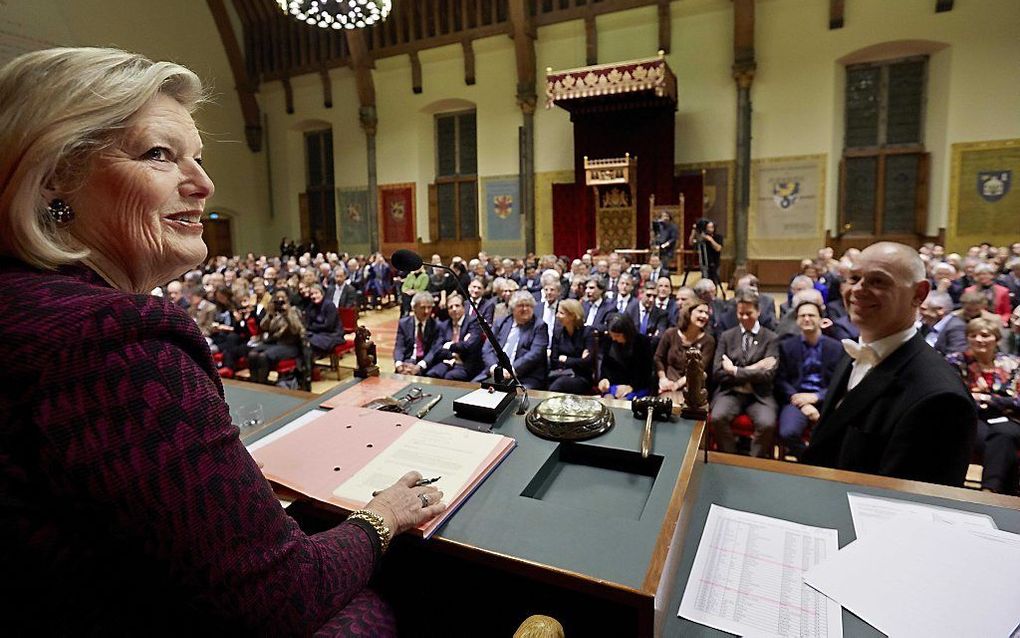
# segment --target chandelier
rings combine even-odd
[[[309,25],[335,29],[351,29],[367,27],[386,19],[392,8],[392,0],[277,0],[278,5],[284,12]]]

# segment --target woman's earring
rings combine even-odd
[[[74,211],[66,202],[58,198],[52,200],[48,205],[47,209],[50,216],[53,221],[60,225],[65,225],[70,223],[74,219],[75,215]]]

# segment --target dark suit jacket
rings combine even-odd
[[[439,323],[434,317],[429,317],[424,324],[423,333],[423,346],[425,353],[421,359],[416,361],[414,358],[416,338],[415,331],[415,320],[413,314],[401,318],[398,323],[398,329],[394,346],[394,362],[417,363],[424,361],[423,372],[433,365],[435,361],[435,356],[444,342],[440,338],[440,328]]]
[[[602,346],[601,359],[599,367],[599,379],[608,379],[611,385],[628,385],[637,390],[656,388],[653,359],[654,351],[650,339],[644,335],[636,334],[629,357],[617,357],[618,347],[614,348],[615,342],[609,341]]]
[[[487,299],[483,298],[476,302],[480,314],[481,313],[491,325],[496,301],[491,298]],[[477,316],[469,300],[465,300],[464,304],[465,310],[465,316],[470,319],[475,320]]]
[[[967,349],[968,345],[966,334],[966,322],[957,316],[950,314],[947,323],[943,326],[936,339],[934,346],[935,350],[944,355],[956,352],[961,352]]]
[[[358,297],[358,292],[349,281],[343,287],[340,293],[339,303],[333,303],[337,308],[346,307],[353,307],[357,305]],[[325,292],[325,299],[333,302],[337,286],[334,284],[329,286]]]
[[[591,328],[585,327],[575,330],[573,335],[569,335],[559,323],[555,328],[550,346],[550,371],[561,370],[572,370],[575,377],[582,378],[592,382],[594,371],[594,364],[597,354],[594,332]],[[567,357],[563,363],[558,360],[561,355]],[[582,358],[585,349],[589,351],[588,357]]]
[[[460,340],[456,343],[452,343],[448,349],[440,347],[432,360],[433,364],[453,358],[454,354],[459,355],[468,376],[467,378],[472,378],[481,372],[483,367],[482,352],[484,337],[480,324],[475,320],[470,320],[465,316],[462,321],[460,332]],[[438,341],[441,346],[453,339],[453,324],[452,319],[440,323],[440,336]]]
[[[734,387],[750,383],[754,395],[760,399],[770,399],[773,394],[773,384],[776,368],[756,370],[746,367],[770,356],[779,359],[778,340],[775,334],[762,326],[751,347],[746,354],[742,351],[742,327],[738,326],[722,332],[717,341],[712,376],[718,386],[717,394],[734,394]],[[722,370],[722,355],[727,355],[738,369],[734,376]]]
[[[648,316],[647,328],[644,334],[650,337],[660,337],[669,327],[667,313],[653,306]],[[640,314],[641,306],[640,303],[628,309],[627,313],[631,318],[636,328],[640,331]]]
[[[547,365],[548,332],[543,322],[536,316],[527,324],[521,327],[517,349],[512,362],[521,382],[530,388],[545,388]],[[493,331],[500,345],[504,347],[514,322],[513,316],[508,316]],[[484,378],[490,368],[498,363],[492,344],[486,342],[483,348],[484,369],[482,373]]]
[[[590,327],[599,332],[606,332],[609,320],[611,315],[616,313],[616,306],[608,299],[604,297],[601,302],[595,315],[594,321]],[[592,303],[588,301],[584,301],[582,305],[583,314],[586,322]]]
[[[632,310],[637,313],[637,308],[640,303],[638,299],[632,293],[624,309],[623,314],[632,315]],[[619,301],[617,292],[610,295],[608,295],[606,300],[619,310],[618,305]]]
[[[976,407],[959,376],[940,354],[926,344],[919,333],[872,369],[852,391],[845,392],[852,367],[849,357],[842,359],[836,370],[809,447],[803,458],[804,462],[841,469],[958,486],[963,484],[970,458],[977,420]]]
[[[793,394],[799,392],[802,370],[806,346],[799,336],[780,341],[779,347],[780,353],[779,367],[774,381],[776,396],[780,406],[787,404]],[[844,351],[841,342],[821,334],[820,338],[822,373],[821,390],[817,392],[820,400],[824,401],[829,386],[836,366],[844,355]]]

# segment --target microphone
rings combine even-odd
[[[411,250],[405,249],[399,249],[393,253],[390,260],[394,267],[401,271],[410,273],[418,270],[423,265],[423,260],[421,256]]]
[[[492,345],[500,367],[511,375],[515,385],[523,390],[523,396],[517,414],[522,416],[527,411],[529,403],[527,389],[520,381],[507,354],[499,343],[490,325],[465,289],[457,274],[452,268],[439,264],[425,264],[429,268],[437,268],[450,272],[457,288],[464,299],[474,308],[476,316],[483,333]],[[415,252],[408,249],[400,249],[391,254],[390,261],[394,267],[405,272],[414,272],[423,266],[423,258]]]

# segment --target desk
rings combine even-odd
[[[404,569],[394,580],[408,581],[407,570],[428,574],[428,588],[416,582],[390,596],[400,612],[407,599],[413,598],[414,635],[510,635],[515,624],[495,625],[490,621],[504,609],[528,611],[515,619],[518,624],[528,613],[549,613],[563,622],[569,636],[722,636],[727,634],[681,619],[676,615],[711,503],[802,523],[839,529],[840,547],[855,539],[845,492],[854,491],[991,514],[1000,529],[1020,533],[1020,498],[775,461],[712,453],[706,465],[698,448],[704,436],[704,423],[686,421],[656,425],[652,454],[663,457],[654,480],[637,479],[645,501],[636,504],[619,493],[621,483],[572,485],[574,498],[555,502],[537,497],[530,483],[554,460],[561,445],[534,437],[515,413],[515,402],[492,430],[517,439],[518,447],[429,542],[402,535],[390,551],[391,566]],[[246,444],[266,435],[359,381],[352,378],[323,396],[239,383],[225,383],[228,403],[261,395],[267,423],[245,437]],[[612,431],[587,443],[596,447],[627,452],[636,452],[643,423],[631,417],[627,402],[607,401],[618,420]],[[452,400],[473,389],[476,385],[391,375],[445,396],[427,417],[438,422],[468,424],[453,415]],[[463,634],[450,627],[450,614],[442,613],[433,627],[427,620],[437,608],[448,612],[452,601],[457,601],[460,622],[487,622]],[[844,636],[881,636],[858,618],[843,611]],[[325,525],[335,524],[344,514],[328,505],[315,505]],[[462,575],[472,566],[484,568],[483,577]],[[608,510],[600,509],[602,497],[619,501]],[[533,405],[549,393],[531,392]],[[570,480],[589,481],[583,473]]]
[[[996,495],[969,490],[883,477],[710,452],[708,464],[699,462],[692,473],[684,500],[683,521],[677,532],[682,539],[678,565],[673,574],[664,623],[658,626],[657,635],[671,637],[731,636],[726,633],[677,617],[677,612],[693,563],[710,505],[715,504],[810,525],[837,529],[841,548],[856,538],[846,495],[850,491],[989,514],[1001,530],[1020,533],[1020,498]],[[884,635],[851,613],[842,610],[844,638],[879,637]]]
[[[582,594],[590,604],[577,612],[588,616],[593,625],[615,622],[611,616],[623,609],[632,621],[625,635],[651,635],[657,600],[661,608],[666,591],[660,589],[662,570],[679,513],[679,505],[686,474],[695,463],[705,424],[683,420],[655,425],[651,463],[657,466],[646,475],[599,468],[571,460],[578,450],[638,457],[644,422],[633,417],[628,402],[608,401],[617,422],[606,435],[572,446],[538,438],[527,430],[523,417],[515,415],[516,401],[493,427],[493,432],[516,438],[518,446],[424,547],[504,573],[543,583],[554,592]],[[452,402],[478,385],[391,375],[444,396],[428,415],[428,420],[461,425],[470,425],[453,414]],[[352,379],[326,394],[312,397],[273,420],[268,416],[263,428],[245,436],[245,444],[258,439],[358,382]],[[227,386],[227,403],[241,399],[240,390],[262,392],[262,388]],[[326,504],[315,505],[336,518],[342,513]],[[532,405],[551,394],[531,391]],[[274,396],[262,401],[278,407],[282,400]],[[441,584],[434,588],[449,591],[456,583]]]

